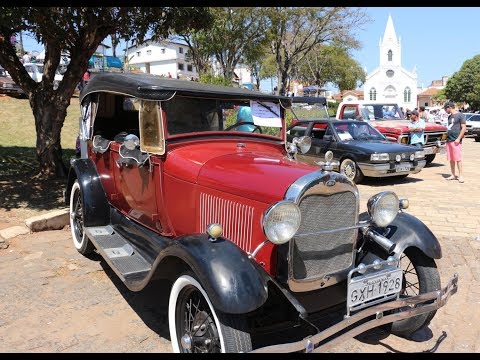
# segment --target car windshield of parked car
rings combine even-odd
[[[328,111],[327,107],[321,104],[294,103],[293,102],[291,109],[287,110],[287,120],[290,119],[304,120],[327,119],[329,118]]]
[[[404,116],[403,112],[397,104],[364,104],[361,108],[361,116],[366,120],[393,120],[391,119],[399,120],[403,120]]]
[[[362,140],[385,140],[384,136],[374,128],[367,123],[363,122],[339,123],[334,122],[332,125],[341,141]]]
[[[282,137],[284,124],[283,117],[284,112],[279,103],[268,101],[253,100],[247,101],[215,99],[181,96],[178,95],[167,101],[162,101],[162,111],[166,118],[168,137],[174,137],[201,132],[220,132],[218,131],[248,133],[263,136],[272,136],[278,138]]]

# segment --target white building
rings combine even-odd
[[[380,55],[380,65],[374,70],[366,76],[366,80],[364,86],[364,96],[365,100],[381,102],[394,102],[405,109],[414,109],[417,105],[417,75],[415,69],[411,72],[404,69],[401,65],[401,39],[397,38],[391,16],[389,15],[383,38],[379,41]]]
[[[198,73],[194,65],[185,59],[185,55],[188,50],[188,46],[184,44],[166,40],[158,42],[150,40],[147,40],[139,45],[131,46],[128,48],[126,53],[129,65],[138,67],[142,72],[169,77],[169,73],[172,78],[190,79],[191,77],[198,78]]]

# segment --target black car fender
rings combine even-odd
[[[396,244],[394,251],[396,253],[403,253],[404,250],[409,247],[416,247],[419,249],[429,257],[435,259],[440,259],[442,256],[441,246],[437,238],[423,222],[414,216],[404,212],[399,212],[393,222],[385,228],[376,228],[375,230],[389,239]],[[362,213],[359,218],[364,218],[367,213]]]
[[[92,160],[88,158],[86,159],[77,159],[72,162],[69,172],[65,194],[65,200],[67,205],[69,205],[71,189],[76,179],[78,179],[82,195],[83,207],[83,222],[84,226],[100,226],[110,224],[110,207],[96,168]]]
[[[234,243],[221,237],[211,242],[206,234],[194,234],[176,238],[171,244],[159,254],[153,266],[157,272],[172,271],[172,269],[165,269],[164,260],[174,257],[178,258],[187,264],[198,278],[208,295],[214,307],[223,312],[233,314],[244,314],[260,308],[268,299],[268,281],[272,282],[281,290],[280,286],[252,259]],[[291,296],[285,292],[281,291],[286,298],[297,310],[301,314],[305,312],[302,306]]]

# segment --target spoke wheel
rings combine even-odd
[[[252,349],[250,334],[246,330],[245,318],[241,315],[224,314],[214,308],[205,291],[192,274],[188,273],[179,277],[172,286],[169,302],[169,326],[172,345],[174,352],[187,353],[209,353],[232,352],[246,352]]]
[[[403,285],[400,297],[410,297],[441,289],[440,276],[434,260],[428,257],[420,250],[416,248],[409,248],[401,255],[400,262],[401,267],[403,270]],[[436,311],[426,313],[410,318],[394,322],[391,326],[391,332],[399,336],[406,337],[410,337],[413,333],[429,323],[435,315]]]
[[[363,174],[354,161],[348,158],[345,158],[341,163],[340,168],[340,172],[346,176],[349,180],[354,182],[355,183],[359,183],[364,178]]]
[[[75,248],[83,255],[91,254],[94,250],[94,246],[88,238],[84,231],[83,218],[83,204],[81,190],[77,179],[72,187],[71,191],[70,200],[70,224],[72,237]]]

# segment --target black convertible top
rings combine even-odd
[[[153,100],[168,100],[176,94],[199,97],[212,98],[219,98],[233,100],[258,100],[279,102],[280,101],[285,108],[291,107],[291,98],[283,96],[271,95],[256,91],[246,89],[216,85],[206,84],[193,81],[180,80],[161,77],[149,74],[125,73],[102,73],[94,75],[80,94],[80,104],[88,94],[99,92],[109,92],[128,95],[142,99]]]

